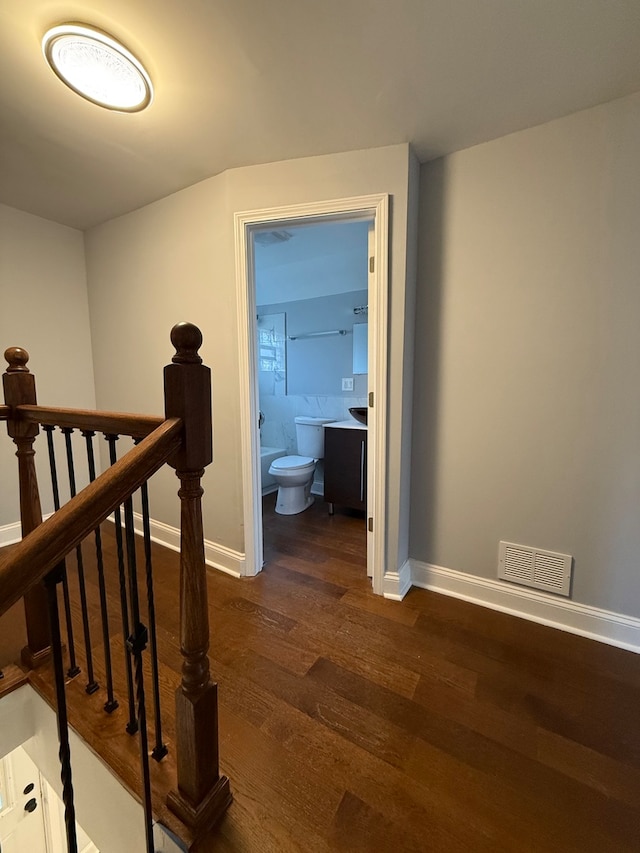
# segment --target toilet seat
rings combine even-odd
[[[305,468],[312,464],[315,464],[315,460],[309,457],[305,457],[296,455],[290,455],[277,458],[271,463],[271,469],[282,472],[290,471],[291,472],[297,471]]]
[[[269,472],[278,485],[275,512],[282,515],[295,515],[309,508],[315,500],[311,492],[314,481],[317,460],[324,458],[324,426],[331,419],[298,416],[294,418],[296,434],[296,448],[298,452],[276,458],[271,464]]]

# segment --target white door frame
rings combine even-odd
[[[373,277],[369,287],[368,365],[369,412],[368,416],[367,555],[368,573],[372,576],[374,593],[382,594],[385,569],[386,520],[386,473],[388,345],[388,282],[389,194],[378,194],[274,208],[237,212],[234,217],[239,358],[240,409],[245,557],[245,575],[255,575],[261,570],[263,563],[263,543],[260,477],[260,441],[258,424],[259,396],[257,376],[256,329],[256,306],[252,231],[269,223],[281,228],[285,221],[291,225],[302,223],[362,219],[373,219],[375,255]]]

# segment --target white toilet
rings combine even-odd
[[[279,514],[287,515],[298,514],[312,505],[314,498],[310,493],[317,461],[324,457],[324,424],[332,422],[333,419],[312,417],[295,417],[298,455],[290,455],[277,458],[272,463],[268,471],[279,485],[275,510]]]

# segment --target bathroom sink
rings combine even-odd
[[[367,423],[367,407],[350,407],[349,410],[350,414],[359,422],[366,425]]]

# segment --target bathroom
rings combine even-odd
[[[259,393],[262,495],[274,494],[273,501],[280,505],[278,484],[269,470],[275,459],[299,454],[296,417],[320,419],[316,426],[306,430],[322,437],[322,420],[360,426],[349,413],[350,408],[367,406],[367,368],[368,236],[368,221],[339,221],[290,226],[255,233],[254,252],[257,315],[257,363]],[[324,483],[324,460],[314,452],[313,457],[317,459],[309,492],[323,507]],[[295,504],[293,509],[275,509],[284,514],[297,514],[308,506]]]

